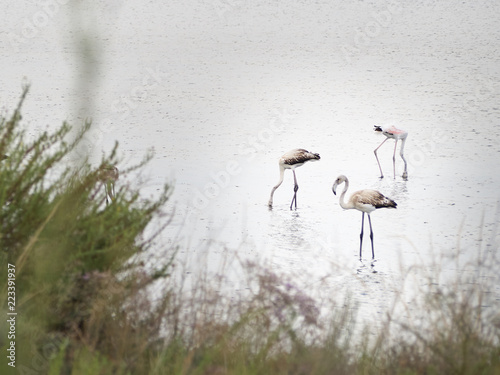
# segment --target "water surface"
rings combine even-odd
[[[2,99],[9,108],[15,103],[24,75],[33,84],[24,117],[32,134],[67,119],[81,121],[83,108],[91,109],[95,127],[85,142],[95,163],[118,140],[124,159],[123,168],[138,161],[150,147],[156,151],[142,187],[145,196],[153,195],[166,180],[176,186],[170,202],[175,211],[173,222],[160,237],[166,244],[180,247],[179,260],[191,277],[203,269],[229,274],[238,293],[239,264],[220,265],[229,253],[264,264],[271,269],[292,275],[298,284],[312,294],[350,292],[366,314],[381,314],[407,282],[418,288],[427,283],[422,270],[451,278],[464,272],[464,265],[481,255],[492,258],[498,246],[498,188],[500,181],[500,99],[499,4],[489,1],[395,3],[371,1],[333,2],[210,2],[194,1],[184,2],[101,2],[93,8],[80,8],[81,29],[75,26],[71,5],[62,5],[29,35],[22,25],[44,9],[37,3],[10,8],[3,45]],[[367,188],[377,189],[398,203],[397,210],[378,210],[371,215],[375,237],[375,259],[372,263],[367,226],[365,230],[363,258],[358,257],[361,213],[342,210],[330,189],[338,174],[348,175],[352,191]],[[267,206],[270,190],[279,178],[277,160],[285,151],[301,147],[321,154],[321,161],[298,168],[298,210],[288,210],[293,193],[293,176],[287,170],[283,184],[276,192],[272,211]],[[392,176],[393,141],[387,141],[378,153],[386,177],[381,180],[373,151],[385,138],[373,132],[374,125],[393,124],[409,131],[405,154],[409,162],[407,182],[401,178],[402,160],[397,156],[397,177]],[[83,29],[88,35],[96,69],[92,78],[84,77],[77,43]],[[491,279],[492,302],[498,306],[500,293],[497,275],[485,266],[482,277]],[[81,80],[92,90],[82,101]],[[123,177],[120,183],[137,182],[135,176]],[[409,283],[409,270],[417,270]],[[401,299],[410,301],[411,291]]]

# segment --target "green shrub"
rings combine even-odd
[[[159,277],[167,277],[169,265],[168,261],[149,277],[136,263],[130,261],[132,256],[144,253],[153,239],[143,239],[145,228],[159,212],[169,197],[169,189],[166,185],[163,193],[154,201],[140,199],[138,191],[123,185],[111,205],[105,204],[105,193],[98,168],[93,168],[86,162],[76,167],[70,163],[71,153],[90,127],[89,123],[68,143],[71,127],[65,123],[55,132],[44,132],[32,141],[28,141],[21,124],[21,107],[28,91],[26,87],[16,110],[10,117],[0,119],[0,154],[9,156],[0,163],[0,220],[1,224],[0,243],[2,266],[6,271],[8,263],[15,266],[16,303],[15,309],[17,313],[16,338],[17,366],[45,373],[49,370],[51,357],[64,358],[61,371],[68,374],[73,366],[81,368],[82,356],[88,357],[99,350],[93,366],[117,369],[132,367],[122,363],[139,355],[142,348],[117,349],[109,333],[122,334],[132,329],[126,321],[128,317],[123,308],[124,303]],[[117,164],[116,147],[110,156],[102,160],[101,166]],[[6,278],[1,278],[2,301],[6,307]],[[148,327],[155,335],[159,327]],[[44,346],[51,348],[50,353],[43,353]],[[145,160],[129,172],[146,164]],[[7,368],[2,355],[2,368]],[[61,350],[65,351],[64,357],[59,354]]]

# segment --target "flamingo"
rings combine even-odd
[[[405,143],[407,138],[408,134],[405,130],[399,129],[393,126],[384,127],[375,125],[373,129],[377,132],[381,132],[387,137],[374,151],[381,174],[380,178],[384,177],[379,160],[377,154],[377,150],[390,138],[395,139],[395,144],[393,158],[393,163],[394,179],[395,177],[395,156],[398,140],[402,140],[401,141],[400,155],[404,162],[405,168],[402,176],[404,180],[408,178],[407,169],[407,163],[403,155]]]
[[[344,209],[355,209],[362,212],[362,218],[360,238],[360,260],[362,256],[362,242],[363,238],[364,216],[367,212],[370,229],[370,235],[372,251],[372,259],[374,259],[374,255],[373,232],[371,222],[370,213],[379,208],[396,208],[397,204],[391,199],[386,197],[376,190],[366,189],[354,192],[346,203],[344,200],[346,192],[349,186],[349,181],[347,177],[343,175],[339,175],[332,186],[332,191],[336,196],[336,190],[338,185],[345,183],[345,185],[339,199],[340,206]]]
[[[98,178],[103,184],[105,188],[106,196],[106,206],[108,203],[108,196],[112,202],[115,198],[115,183],[119,176],[119,171],[117,167],[109,164],[103,164],[98,171]]]
[[[293,171],[294,181],[294,195],[290,207],[290,211],[295,201],[295,210],[297,207],[297,201],[296,197],[298,186],[296,177],[295,172],[295,168],[299,167],[308,161],[315,161],[320,159],[320,155],[316,153],[312,153],[304,149],[293,149],[283,154],[279,160],[280,174],[280,180],[272,189],[268,205],[271,209],[273,204],[273,195],[275,191],[282,183],[284,179],[284,173],[286,169],[290,169]]]

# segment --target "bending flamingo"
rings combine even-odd
[[[395,156],[398,140],[401,140],[400,155],[403,160],[405,165],[404,170],[402,177],[406,180],[408,176],[407,173],[407,163],[403,155],[406,139],[409,133],[393,126],[384,127],[375,125],[373,129],[377,132],[381,132],[387,137],[374,151],[381,174],[380,178],[384,177],[379,160],[377,154],[377,150],[390,138],[395,139],[395,144],[393,158],[393,163],[394,179],[395,177]]]
[[[362,256],[362,242],[363,238],[364,216],[367,212],[370,228],[370,235],[372,250],[372,259],[374,259],[374,255],[373,232],[371,222],[370,213],[379,208],[397,208],[397,203],[375,190],[367,189],[354,192],[346,203],[344,200],[346,192],[349,186],[349,181],[346,176],[340,175],[333,184],[332,191],[336,196],[336,190],[338,185],[345,183],[345,185],[339,199],[340,206],[344,209],[355,209],[362,212],[362,218],[360,238],[360,260]]]
[[[106,196],[106,206],[108,203],[108,198],[113,202],[115,198],[115,183],[119,177],[119,171],[117,167],[109,164],[103,164],[99,169],[98,174],[98,178],[103,184],[105,188]]]
[[[290,207],[290,211],[295,201],[295,208],[297,208],[297,200],[296,198],[298,187],[297,181],[295,173],[295,168],[299,167],[308,161],[315,161],[320,159],[320,155],[316,153],[312,153],[304,149],[294,149],[287,152],[279,159],[280,175],[280,179],[278,183],[272,189],[268,205],[271,208],[273,204],[273,195],[275,191],[282,183],[284,179],[284,173],[285,169],[291,169],[293,173],[294,179],[294,195]]]

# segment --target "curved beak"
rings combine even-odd
[[[333,190],[334,195],[336,195],[336,189],[338,185],[337,182],[335,182],[332,187],[332,192]]]

